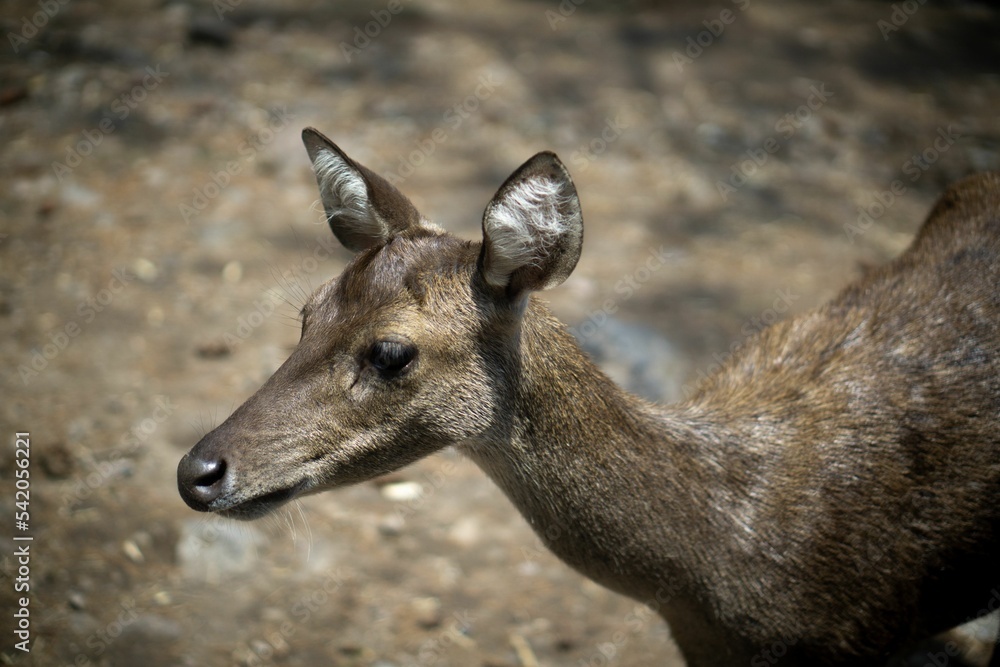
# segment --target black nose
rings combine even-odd
[[[193,451],[183,457],[178,466],[177,475],[179,492],[185,502],[193,509],[199,511],[209,511],[211,503],[217,499],[223,492],[226,485],[226,477],[227,465],[224,458],[203,458]]]

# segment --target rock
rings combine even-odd
[[[381,518],[378,523],[378,530],[380,534],[386,537],[396,537],[401,534],[405,525],[405,519],[401,516],[397,514],[391,514]]]
[[[411,481],[406,481],[388,484],[381,487],[380,491],[383,497],[389,500],[399,502],[405,502],[415,500],[421,496],[423,492],[421,484]]]
[[[133,562],[138,564],[144,562],[145,560],[144,556],[139,546],[131,539],[126,539],[122,544],[122,548],[126,556]]]
[[[86,606],[86,598],[80,591],[70,591],[67,597],[67,601],[70,607],[75,610],[83,610]]]
[[[22,84],[9,85],[0,89],[0,107],[5,107],[27,99],[29,95],[29,91],[28,87]]]
[[[159,270],[155,263],[145,257],[141,257],[134,260],[132,264],[132,270],[141,281],[148,284],[154,282],[159,275]]]
[[[221,338],[213,341],[208,341],[198,344],[195,349],[195,352],[198,357],[206,359],[213,359],[225,357],[230,355],[233,349],[231,345]]]
[[[440,600],[434,597],[422,597],[413,599],[411,603],[417,624],[422,628],[427,629],[432,629],[438,627],[442,621],[442,606]]]
[[[482,533],[481,522],[476,516],[460,517],[448,531],[448,539],[463,547],[470,547],[480,541]]]
[[[221,20],[215,17],[194,18],[188,27],[187,36],[189,42],[194,45],[203,45],[223,49],[230,47],[233,41],[234,30],[231,22]]]
[[[42,449],[40,453],[40,462],[42,470],[46,476],[52,479],[65,479],[71,475],[74,469],[74,461],[72,456],[64,443],[57,442],[49,445]]]

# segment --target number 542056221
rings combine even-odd
[[[16,434],[15,451],[16,468],[15,473],[16,481],[15,504],[16,508],[15,519],[16,527],[22,531],[28,530],[30,491],[30,434],[19,432]]]

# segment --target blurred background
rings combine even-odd
[[[360,162],[390,178],[429,217],[460,236],[477,238],[483,207],[507,175],[537,150],[554,149],[568,165],[581,195],[587,232],[583,257],[569,282],[544,297],[612,376],[651,399],[679,400],[737,344],[767,323],[817,305],[863,271],[900,253],[947,182],[1000,164],[1000,12],[975,2],[646,1],[568,0],[521,1],[387,0],[346,2],[5,0],[0,51],[0,430],[2,434],[2,608],[13,610],[18,567],[10,536],[31,535],[30,655],[15,649],[11,614],[4,611],[2,660],[18,665],[330,665],[637,666],[680,664],[664,623],[631,602],[582,579],[548,554],[507,501],[472,464],[449,451],[375,482],[307,498],[271,520],[238,525],[193,513],[176,493],[175,467],[182,454],[256,389],[285,358],[298,339],[297,313],[307,294],[340,271],[349,256],[335,244],[317,208],[315,183],[299,137],[302,127],[316,126]],[[16,432],[31,433],[30,527],[14,528]]]

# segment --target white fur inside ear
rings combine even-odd
[[[532,178],[515,184],[499,201],[495,201],[487,215],[486,228],[493,251],[492,260],[484,275],[489,284],[499,287],[506,286],[512,273],[523,266],[541,266],[550,250],[565,233],[574,233],[582,223],[579,204],[573,192],[558,181],[545,178]]]
[[[317,153],[313,163],[323,204],[330,224],[351,229],[372,236],[373,230],[384,231],[384,226],[374,213],[369,201],[367,187],[361,176],[337,154],[330,150],[322,150]]]

